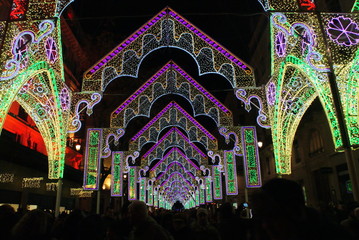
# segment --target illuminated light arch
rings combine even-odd
[[[20,88],[21,84],[15,84],[19,88],[14,87],[5,92],[5,98],[11,101],[10,96],[17,92],[14,98],[34,120],[44,140],[47,151],[49,161],[48,176],[51,179],[63,178],[64,159],[66,146],[67,126],[67,122],[70,115],[69,108],[63,108],[59,88],[65,89],[66,87],[64,83],[58,82],[56,72],[45,62],[39,62],[28,67],[26,71],[17,76],[13,83],[20,83],[27,82]],[[1,101],[0,106],[1,109],[6,109],[7,101]]]
[[[341,92],[341,99],[345,120],[347,126],[350,143],[350,145],[355,147],[359,145],[359,97],[358,99],[359,92],[358,88],[359,84],[358,80],[359,78],[359,51],[357,51],[353,59],[350,64],[348,64],[342,68],[338,77],[337,78],[340,87],[341,85],[346,86]]]
[[[172,163],[177,162],[183,166],[187,169],[195,176],[197,176],[200,169],[195,163],[185,155],[178,149],[178,148],[174,147],[167,153],[149,170],[151,176],[151,178],[157,176],[160,172],[163,172],[166,167]],[[151,174],[153,174],[156,176],[152,176]]]
[[[189,141],[189,139],[179,130],[175,127],[171,127],[167,132],[167,133],[162,136],[147,152],[142,155],[142,160],[146,160],[147,164],[150,165],[155,159],[159,159],[163,157],[163,153],[169,148],[174,147],[180,148],[184,151],[185,155],[189,158],[196,159],[199,163],[203,163],[207,159],[207,155],[200,150],[196,145]]]
[[[111,113],[111,127],[125,128],[129,122],[129,121],[138,116],[144,116],[149,117],[152,104],[163,95],[172,94],[180,95],[190,102],[195,116],[204,115],[211,117],[217,125],[232,125],[232,113],[212,95],[208,92],[192,78],[175,64],[170,62],[169,62],[146,82],[133,94],[126,100],[115,110]],[[194,107],[196,105],[199,107]]]
[[[75,1],[76,0],[57,0],[56,3],[56,8],[55,17],[57,17],[61,16],[62,13],[68,5]]]
[[[332,98],[328,94],[330,87],[328,81],[318,78],[318,72],[314,71],[307,63],[293,56],[287,56],[286,61],[281,64],[279,69],[279,73],[276,80],[277,84],[277,93],[282,93],[276,95],[276,102],[270,111],[272,114],[272,134],[276,164],[276,169],[278,174],[291,174],[291,148],[297,128],[303,115],[313,101],[318,95],[328,119],[336,149],[342,147],[342,140]]]
[[[188,167],[181,164],[180,162],[176,161],[172,161],[171,163],[167,165],[163,164],[156,166],[156,168],[150,170],[150,178],[155,177],[156,179],[160,179],[165,173],[171,173],[180,171],[183,175],[185,173],[192,178],[195,179],[197,172],[199,173],[201,172],[196,170],[199,170],[193,167],[188,168]],[[157,175],[155,170],[159,169],[158,173]]]
[[[172,172],[169,174],[164,174],[160,176],[160,177],[156,179],[156,183],[158,182],[161,188],[165,188],[169,186],[173,181],[180,181],[185,185],[189,185],[187,186],[194,187],[197,183],[197,181],[193,178],[192,177],[186,178],[182,172],[176,171],[177,172]],[[190,175],[188,172],[185,174]]]
[[[138,150],[142,148],[147,142],[156,141],[161,130],[167,127],[173,126],[178,127],[182,129],[187,132],[189,140],[193,142],[197,141],[203,145],[204,145],[206,149],[217,149],[218,146],[217,139],[210,133],[198,122],[189,114],[175,102],[173,101],[165,107],[153,118],[138,132],[131,138],[130,148],[134,150]]]
[[[252,69],[222,46],[204,34],[199,29],[168,7],[159,13],[134,33],[115,48],[107,55],[84,74],[83,91],[93,90],[98,91],[104,91],[106,87],[115,77],[126,76],[130,76],[137,77],[139,66],[144,58],[151,52],[157,49],[165,47],[172,47],[180,49],[186,52],[193,57],[198,66],[199,74],[213,73],[217,73],[225,77],[231,84],[235,88],[239,86],[255,86],[254,78]]]

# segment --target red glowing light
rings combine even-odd
[[[315,10],[316,6],[313,0],[299,0],[299,4],[301,9],[304,10],[311,11]]]
[[[11,9],[10,18],[12,20],[17,20],[24,19],[26,14],[28,1],[26,0],[13,0],[12,11]]]

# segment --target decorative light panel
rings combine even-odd
[[[112,113],[111,118],[111,127],[125,128],[129,122],[131,120],[135,117],[142,116],[150,117],[150,110],[153,103],[159,98],[164,95],[173,94],[179,95],[185,98],[192,105],[194,116],[203,115],[211,117],[217,125],[231,125],[232,121],[232,113],[223,105],[185,72],[174,63],[169,62],[144,84]]]
[[[236,164],[235,155],[233,151],[224,151],[225,171],[226,187],[227,195],[237,195],[238,193],[237,173]]]
[[[87,131],[86,145],[85,156],[84,181],[83,188],[89,190],[98,190],[99,185],[100,169],[101,169],[100,162],[101,145],[102,133],[102,129],[93,129],[89,128]]]
[[[128,200],[137,200],[137,173],[136,168],[134,165],[133,167],[129,167],[128,180]]]
[[[115,78],[122,76],[130,76],[137,77],[139,66],[142,61],[148,54],[157,49],[165,47],[172,47],[182,49],[194,58],[199,68],[199,74],[212,73],[217,73],[222,75],[231,83],[233,87],[242,86],[254,86],[253,76],[253,72],[250,67],[212,39],[208,37],[197,28],[171,9],[167,7],[120,44],[101,60],[86,72],[84,78],[83,91],[87,91],[92,90],[103,91],[110,82]]]
[[[204,177],[205,183],[205,188],[206,202],[208,203],[213,202],[212,195],[212,181],[211,177]]]
[[[111,196],[122,196],[123,192],[123,180],[122,182],[123,174],[123,168],[124,156],[123,152],[119,152],[115,151],[117,152],[112,152],[112,156],[111,175]]]
[[[146,178],[144,177],[140,177],[139,184],[140,182],[139,186],[140,188],[139,193],[139,200],[145,202],[146,202]]]
[[[154,188],[153,184],[148,184],[147,191],[148,189],[147,194],[147,205],[152,206],[153,206],[153,196]]]
[[[262,184],[261,179],[261,175],[259,157],[256,131],[255,127],[242,127],[242,139],[243,147],[244,155],[243,153],[244,168],[246,180],[246,187],[248,188],[261,187]]]
[[[130,149],[139,151],[138,150],[142,149],[143,145],[149,142],[157,141],[158,136],[163,129],[171,126],[180,128],[186,131],[189,139],[192,142],[199,142],[204,145],[206,149],[216,149],[218,146],[216,138],[211,134],[199,123],[189,114],[175,102],[171,102],[152,119],[137,133],[131,139]]]
[[[218,165],[213,165],[212,168],[213,189],[213,197],[215,200],[219,200],[223,198],[222,191],[222,175],[222,166]]]

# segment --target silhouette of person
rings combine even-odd
[[[303,191],[300,185],[293,181],[281,178],[277,178],[271,180],[264,184],[259,192],[253,196],[253,213],[256,223],[256,227],[254,233],[256,239],[285,240],[297,239],[314,240],[339,240],[351,239],[347,233],[338,225],[333,224],[319,214],[316,210],[306,207]]]

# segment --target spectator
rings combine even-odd
[[[186,213],[177,213],[173,216],[172,221],[172,236],[173,236],[175,240],[178,240],[191,239],[192,235],[192,232],[188,224],[187,217],[185,214]]]
[[[192,226],[191,227],[191,228],[193,232],[193,238],[191,239],[198,240],[217,240],[221,239],[218,230],[212,225],[209,222],[207,209],[203,208],[198,208],[196,216],[197,216],[196,220]]]
[[[359,204],[357,203],[353,203],[349,208],[349,214],[348,218],[342,221],[341,224],[346,231],[353,237],[353,239],[359,240]]]
[[[16,218],[15,212],[14,208],[9,205],[5,204],[5,205],[0,206],[0,239],[5,240],[6,240],[10,239],[11,231],[12,228],[15,224],[17,219]]]
[[[129,206],[129,212],[130,222],[132,223],[133,227],[130,233],[129,240],[171,240],[173,239],[170,234],[151,217],[148,215],[148,211],[147,207],[145,203],[141,201],[133,201]]]
[[[39,209],[35,209],[26,213],[16,224],[12,229],[12,233],[13,239],[20,240],[44,240],[49,239],[50,231],[52,224],[52,220],[50,215]]]
[[[273,179],[264,184],[260,192],[255,195],[253,199],[253,203],[254,217],[256,221],[256,228],[254,232],[255,239],[286,240],[292,239],[319,240],[336,240],[340,239],[342,240],[351,239],[345,231],[337,225],[330,222],[313,209],[306,207],[303,193],[301,187],[296,182],[280,178]]]

